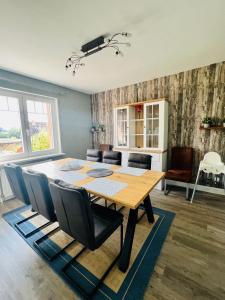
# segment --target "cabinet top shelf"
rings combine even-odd
[[[143,104],[149,103],[163,101],[168,101],[164,98],[161,98],[157,99],[152,99],[144,101],[132,103],[130,103],[118,105],[116,107],[132,106],[145,105]]]

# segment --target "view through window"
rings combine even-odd
[[[0,160],[7,160],[45,154],[54,153],[59,151],[58,130],[56,107],[56,100],[54,99],[35,96],[30,97],[29,95],[12,92],[8,92],[0,90]]]
[[[33,152],[52,149],[54,145],[53,143],[52,130],[51,105],[51,104],[45,102],[41,102],[28,100],[27,102],[27,106],[29,126],[30,139],[31,143],[31,148]]]
[[[1,157],[13,154],[23,153],[24,151],[22,133],[20,113],[19,105],[19,101],[17,98],[2,96],[0,96],[0,157]]]

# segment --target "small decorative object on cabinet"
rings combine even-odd
[[[165,171],[166,169],[167,150],[168,136],[168,102],[164,99],[155,99],[143,102],[139,102],[116,107],[114,110],[114,150],[118,150],[122,152],[122,165],[127,166],[128,156],[130,152],[135,153],[149,153],[152,157],[152,170]],[[158,188],[162,189],[161,182],[158,186]]]
[[[223,126],[225,129],[225,117],[223,120]]]

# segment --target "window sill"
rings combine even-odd
[[[61,156],[65,156],[65,153],[57,153],[55,154],[44,155],[42,156],[30,157],[17,160],[15,159],[16,160],[12,160],[1,162],[0,163],[0,169],[5,165],[3,164],[10,163],[16,163],[23,164],[42,161],[52,158],[55,158]]]

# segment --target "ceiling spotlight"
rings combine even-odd
[[[121,32],[123,33],[119,33],[113,34],[109,39],[108,37],[105,41],[105,36],[101,36],[85,44],[81,47],[81,55],[79,55],[74,52],[73,52],[72,56],[67,59],[65,68],[67,69],[71,67],[73,67],[73,75],[75,75],[78,68],[85,65],[81,60],[85,59],[85,58],[98,52],[106,48],[113,48],[115,51],[116,56],[123,56],[123,54],[120,50],[119,45],[124,45],[128,47],[132,45],[128,42],[121,41],[120,42],[119,37],[124,37],[126,38],[131,36],[131,34],[126,32]]]

